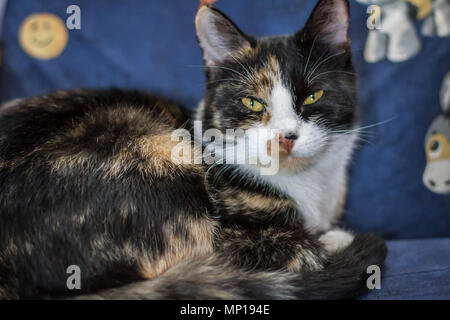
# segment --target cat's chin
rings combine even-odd
[[[303,170],[307,168],[313,163],[313,159],[309,157],[308,158],[304,157],[299,157],[293,154],[288,154],[290,155],[280,155],[279,160],[279,169],[283,171],[294,171]]]
[[[272,168],[270,175],[281,173],[297,172],[305,170],[309,167],[314,163],[314,158],[308,157],[299,157],[292,154],[288,155],[281,154],[278,158],[272,158],[270,163],[270,167]],[[261,168],[268,168],[268,166],[263,165],[259,163],[252,165],[247,166],[255,169],[261,173]]]

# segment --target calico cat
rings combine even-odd
[[[189,112],[175,102],[148,94],[117,89],[63,91],[19,101],[0,113],[0,299],[72,297],[87,299],[335,299],[355,297],[365,290],[368,265],[383,265],[386,249],[383,239],[371,234],[353,235],[334,227],[342,211],[346,190],[346,168],[356,140],[356,82],[348,36],[349,8],[346,0],[320,0],[304,28],[292,35],[257,39],[244,33],[222,13],[211,7],[201,6],[195,20],[199,42],[204,56],[207,81],[205,93],[196,115],[206,129],[215,129],[226,135],[226,128],[245,129],[245,135],[236,141],[236,147],[248,140],[247,134],[269,131],[268,139],[257,142],[268,153],[278,142],[278,173],[270,175],[260,175],[260,164],[174,162],[172,150],[181,143],[194,153],[200,151],[194,142],[173,140],[174,129],[192,129]],[[81,289],[68,290],[66,268],[75,264],[81,271]],[[204,149],[212,143],[204,140]]]

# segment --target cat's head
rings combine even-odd
[[[320,0],[303,28],[291,35],[257,38],[245,34],[227,17],[216,9],[204,6],[199,9],[196,18],[197,34],[204,58],[207,81],[205,95],[198,112],[198,119],[202,120],[204,129],[215,128],[225,133],[227,129],[243,129],[250,133],[268,131],[277,132],[264,141],[260,141],[258,147],[269,148],[273,141],[280,141],[279,150],[280,166],[287,168],[298,167],[307,162],[313,161],[336,137],[352,127],[355,121],[356,89],[355,73],[351,61],[351,51],[348,33],[349,23],[349,8],[347,0]]]

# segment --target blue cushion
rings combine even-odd
[[[401,240],[389,241],[388,246],[389,250],[385,265],[385,272],[381,284],[381,290],[373,289],[362,299],[450,299],[450,238],[445,239],[431,239]]]
[[[424,142],[427,131],[434,119],[442,114],[439,96],[442,81],[446,73],[450,71],[450,44],[449,37],[425,37],[419,34],[421,23],[416,22],[416,31],[422,43],[422,48],[418,54],[405,61],[394,63],[385,59],[377,63],[368,63],[362,58],[368,30],[364,27],[367,17],[365,6],[352,2],[352,39],[354,50],[354,61],[359,77],[359,92],[362,122],[362,126],[385,122],[384,124],[366,129],[371,133],[362,137],[369,141],[362,146],[356,156],[352,171],[347,208],[346,224],[352,229],[374,231],[382,234],[387,238],[450,237],[450,194],[438,194],[429,190],[422,181],[422,176],[427,163],[424,148]],[[447,159],[447,176],[450,172],[450,159]],[[450,118],[446,119],[450,126]]]
[[[4,101],[12,98],[42,94],[60,88],[119,86],[153,90],[179,99],[192,109],[202,96],[204,80],[200,50],[196,41],[193,20],[197,8],[195,1],[151,1],[141,0],[113,2],[106,0],[37,0],[33,1],[9,1],[3,28],[4,56],[0,97]],[[385,60],[371,64],[364,60],[363,51],[368,31],[366,25],[367,7],[351,0],[352,19],[351,34],[353,44],[355,65],[360,77],[360,98],[362,125],[386,122],[368,129],[370,136],[364,136],[369,142],[361,146],[353,164],[345,224],[352,229],[378,232],[390,238],[450,237],[450,195],[431,192],[422,182],[422,174],[426,165],[424,138],[431,123],[441,112],[439,104],[439,90],[443,76],[450,68],[450,42],[447,37],[420,37],[423,47],[417,55],[403,62],[395,63]],[[243,30],[256,35],[267,35],[293,32],[302,26],[316,1],[288,0],[241,0],[237,1],[219,1],[217,6],[229,15]],[[31,57],[20,48],[17,37],[20,24],[29,14],[37,12],[52,12],[66,21],[66,7],[77,3],[81,9],[81,30],[70,30],[68,45],[59,57],[49,60],[38,60]],[[417,32],[422,24],[413,18]]]

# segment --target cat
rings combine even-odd
[[[347,180],[346,169],[357,137],[356,80],[351,60],[351,49],[348,35],[349,9],[347,0],[319,0],[304,28],[292,35],[261,38],[246,35],[227,17],[215,8],[202,5],[195,18],[198,39],[203,53],[207,81],[204,96],[194,117],[205,127],[225,134],[228,128],[245,129],[245,135],[236,141],[236,147],[246,141],[249,134],[269,132],[267,138],[257,142],[267,154],[279,145],[278,153],[269,155],[280,165],[276,174],[260,175],[261,164],[175,162],[172,151],[181,144],[193,153],[201,152],[212,143],[205,140],[202,145],[173,139],[175,130],[192,130],[194,125],[189,112],[179,103],[150,94],[119,89],[59,91],[46,95],[17,101],[0,113],[0,299],[54,298],[107,299],[328,299],[354,298],[366,290],[367,268],[370,264],[382,267],[387,251],[384,241],[374,234],[352,234],[335,227],[343,209]],[[81,288],[69,291],[67,268],[74,265],[81,270]]]

